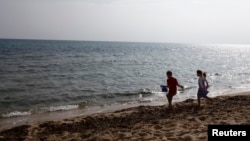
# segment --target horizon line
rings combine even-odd
[[[125,41],[125,40],[123,41],[119,40],[117,41],[113,40],[115,41],[109,40],[88,40],[72,39],[44,39],[28,38],[0,38],[0,40],[31,40],[36,41],[34,40],[39,41],[67,41],[84,42],[111,42],[128,43],[147,43],[164,44],[184,44],[201,45],[244,45],[242,46],[246,45],[250,45],[250,43],[202,43],[186,42],[166,42],[160,41],[162,42],[158,41],[159,42],[155,41]]]

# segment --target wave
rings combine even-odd
[[[10,117],[23,116],[31,115],[31,112],[27,112],[13,111],[15,112],[11,112],[6,114],[2,114],[2,117],[7,117],[5,118]]]
[[[38,113],[43,112],[41,113],[46,112],[51,112],[60,111],[64,111],[71,110],[79,108],[79,105],[61,105],[59,106],[53,106],[41,108],[41,111],[37,111]],[[11,112],[4,114],[2,114],[1,117],[6,118],[12,117],[23,116],[27,116],[33,114],[37,113],[36,112],[24,111],[20,112],[22,111],[13,111],[15,112]]]
[[[79,108],[79,105],[63,105],[59,106],[52,106],[48,108],[48,111],[52,112],[55,111],[62,111],[75,109]]]
[[[106,99],[112,99],[121,97],[125,97],[129,98],[143,95],[144,96],[149,96],[155,93],[153,92],[155,91],[147,90],[149,91],[144,90],[146,91],[142,90],[137,91],[139,92],[124,92],[118,93],[120,92],[115,93],[111,93],[103,94],[96,95],[96,97],[100,97]]]

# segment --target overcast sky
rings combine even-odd
[[[75,40],[113,41],[158,42],[196,43],[217,43],[250,44],[250,0],[0,0],[0,38],[44,39]]]

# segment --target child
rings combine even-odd
[[[206,72],[203,72],[203,76],[205,80],[206,85],[206,89],[208,89],[209,85],[207,80],[206,77]]]
[[[166,96],[168,100],[169,106],[168,108],[171,110],[172,110],[172,99],[175,94],[176,96],[177,90],[177,86],[181,87],[183,89],[185,88],[181,85],[179,85],[177,79],[172,76],[172,72],[171,71],[167,71],[166,74],[168,78],[167,81],[167,86],[169,89],[168,94],[167,92]]]
[[[199,77],[198,82],[198,86],[199,86],[197,94],[198,102],[198,106],[200,109],[200,98],[204,97],[205,98],[210,99],[208,100],[212,99],[207,96],[208,92],[207,90],[208,84],[206,80],[203,76],[203,74],[201,70],[197,70],[197,76]]]

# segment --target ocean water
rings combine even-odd
[[[38,114],[57,111],[68,111],[78,109],[82,114],[94,107],[98,107],[99,110],[116,107],[139,105],[148,105],[152,104],[159,105],[167,103],[165,93],[161,92],[160,85],[166,84],[166,71],[171,70],[179,83],[185,86],[185,91],[179,91],[174,98],[174,102],[196,97],[197,89],[198,86],[197,81],[196,70],[200,69],[207,72],[207,78],[210,84],[209,93],[210,97],[241,91],[248,91],[250,87],[250,45],[217,45],[213,44],[209,45],[166,43],[143,43],[121,42],[70,41],[23,40],[0,40],[0,118],[10,118],[16,116],[28,116],[34,114]]]

